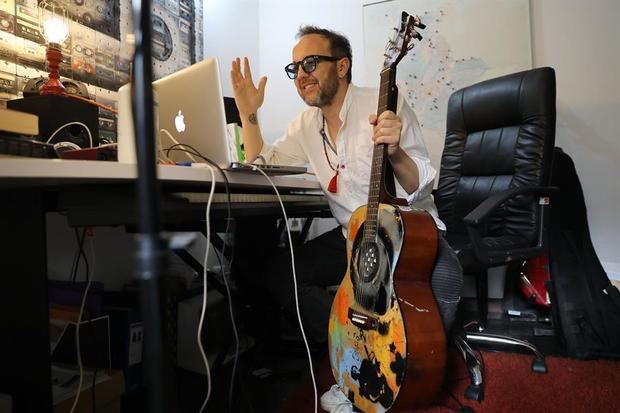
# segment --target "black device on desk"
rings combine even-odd
[[[233,123],[237,123],[239,126],[243,126],[241,120],[235,100],[233,97],[224,96],[224,101],[225,115],[227,124]]]
[[[0,134],[0,154],[7,155],[42,158],[56,158],[57,156],[53,145],[42,142],[26,137],[16,135],[4,134]]]
[[[47,143],[71,142],[82,148],[95,147],[99,145],[99,126],[98,121],[99,113],[97,107],[73,98],[56,95],[37,95],[24,98],[7,101],[7,108],[38,115],[39,119],[39,132],[40,140]],[[71,122],[80,122],[90,130],[90,136],[83,126]]]

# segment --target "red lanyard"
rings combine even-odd
[[[320,130],[320,134],[322,135],[324,153],[329,166],[335,173],[331,179],[328,185],[327,190],[332,193],[336,193],[338,189],[337,183],[338,179],[337,179],[339,172],[339,164],[336,165],[336,167],[332,166],[331,162],[327,153],[326,142],[328,139],[325,132],[325,120],[323,117],[323,126]]]

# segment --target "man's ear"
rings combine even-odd
[[[337,62],[338,66],[338,75],[341,79],[346,77],[350,67],[350,59],[348,58],[342,58]]]

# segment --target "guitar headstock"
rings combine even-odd
[[[388,42],[384,56],[385,56],[384,67],[385,68],[397,65],[400,61],[414,46],[413,39],[421,40],[422,36],[415,28],[423,29],[427,26],[423,24],[418,16],[413,16],[404,11],[403,10],[401,17],[401,24],[400,28],[394,28],[394,32],[393,36]]]

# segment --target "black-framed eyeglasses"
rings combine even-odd
[[[310,73],[317,69],[316,68],[319,61],[336,61],[340,59],[339,57],[318,55],[310,55],[312,56],[307,56],[300,61],[291,63],[286,65],[284,69],[289,78],[293,80],[296,79],[299,67],[300,65],[306,73]]]

